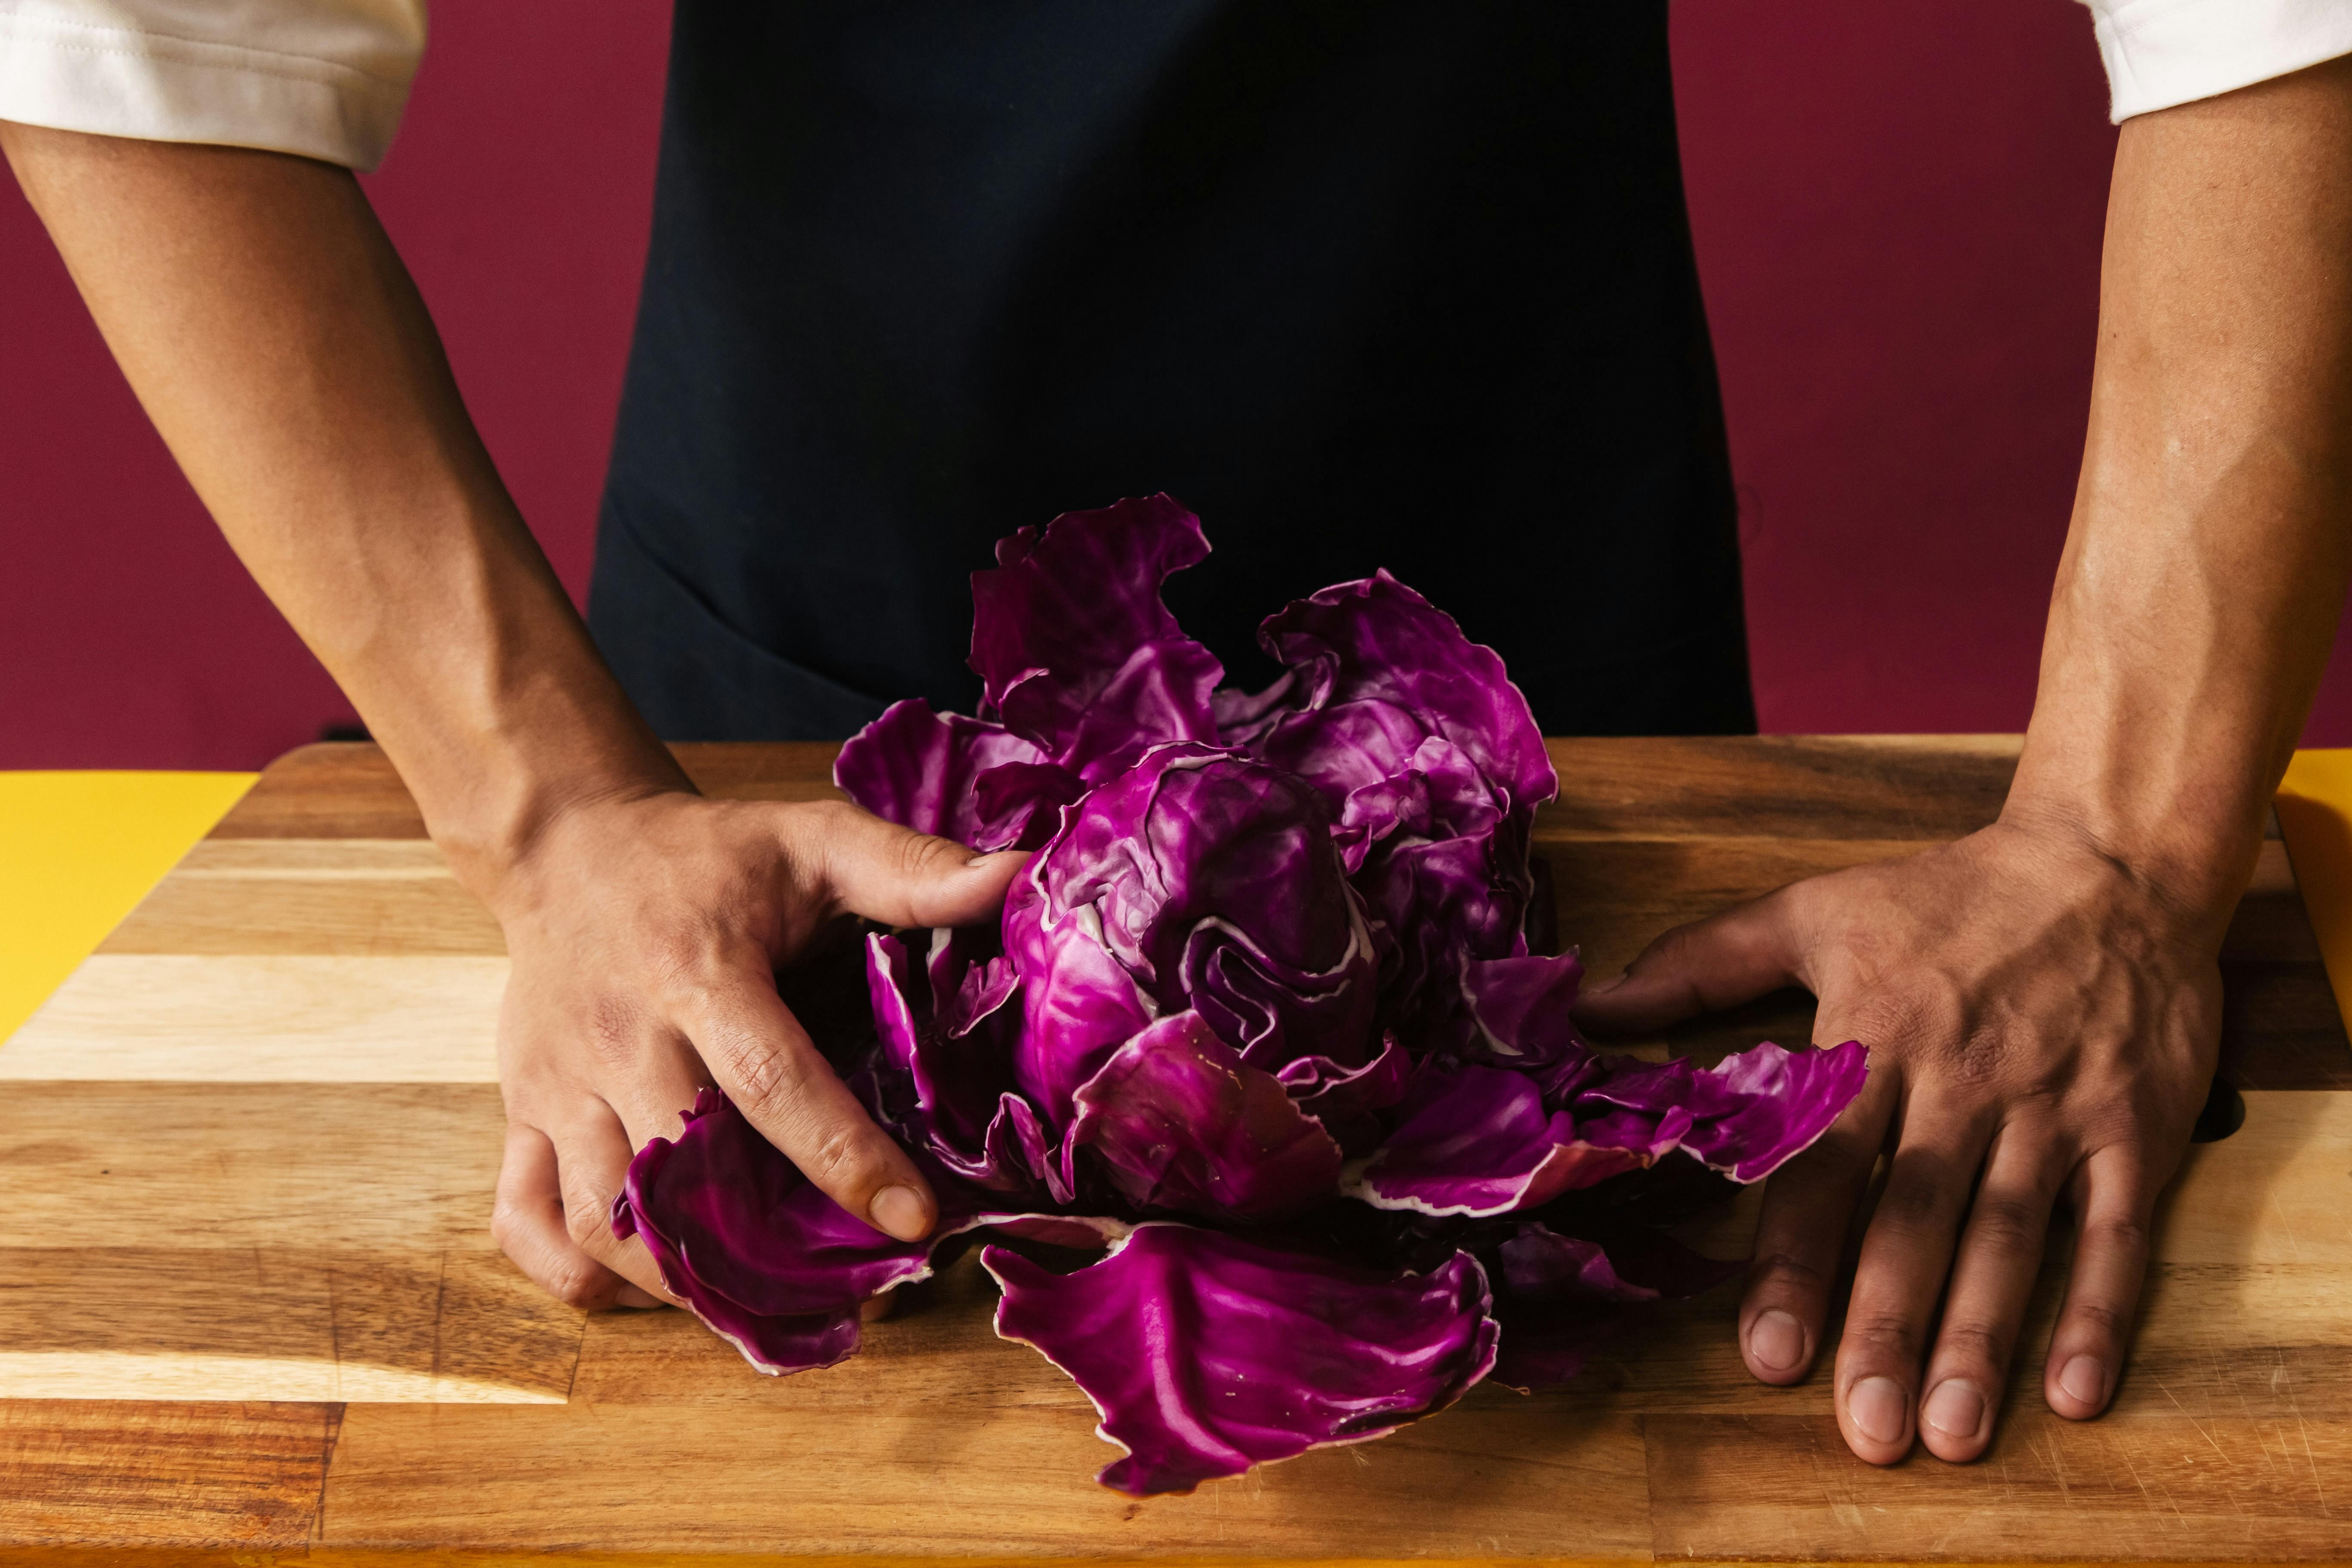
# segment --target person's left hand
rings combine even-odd
[[[1769,1180],[1738,1328],[1745,1363],[1766,1383],[1798,1382],[1818,1355],[1850,1221],[1883,1151],[1892,1163],[1864,1241],[1835,1363],[1834,1401],[1843,1433],[1857,1456],[1885,1465],[1906,1456],[1916,1431],[1931,1452],[1948,1460],[1975,1459],[1988,1446],[2055,1203],[2069,1198],[2080,1228],[2063,1305],[2050,1343],[2042,1384],[2049,1408],[2074,1420],[2096,1415],[2114,1396],[2146,1268],[2153,1205],[2179,1162],[2215,1069],[2220,1022],[2219,927],[2212,910],[2174,908],[2161,890],[2075,836],[2001,824],[1906,859],[1823,875],[1665,934],[1578,1006],[1579,1020],[1598,1031],[1650,1030],[1794,983],[1819,998],[1817,1042],[1861,1039],[1871,1052],[1865,1089],[1827,1135]]]

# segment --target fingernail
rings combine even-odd
[[[1749,1330],[1749,1352],[1758,1363],[1774,1371],[1789,1371],[1799,1365],[1803,1356],[1803,1333],[1801,1324],[1792,1315],[1779,1310],[1769,1310],[1759,1316]]]
[[[921,1239],[929,1228],[926,1207],[918,1193],[907,1186],[892,1185],[883,1189],[871,1200],[869,1216],[877,1227],[898,1239],[909,1242]]]
[[[1925,1403],[1922,1415],[1926,1424],[1952,1437],[1973,1437],[1980,1427],[1986,1408],[1983,1394],[1972,1384],[1960,1379],[1950,1379],[1937,1384]]]
[[[1849,1392],[1847,1403],[1849,1416],[1857,1431],[1873,1441],[1892,1446],[1905,1437],[1908,1402],[1902,1388],[1893,1379],[1881,1375],[1861,1379]]]
[[[2073,1398],[2084,1405],[2095,1407],[2100,1405],[2105,1393],[2104,1366],[2096,1358],[2087,1354],[2078,1354],[2068,1361],[2061,1370],[2058,1380],[2061,1388]]]

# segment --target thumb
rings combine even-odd
[[[830,901],[843,910],[895,927],[973,925],[992,919],[1001,910],[1007,889],[1027,856],[1015,850],[983,855],[948,838],[918,833],[843,803],[793,816],[787,833],[789,849],[799,863],[817,867]]]
[[[1785,890],[1667,931],[1647,946],[1620,977],[1582,995],[1572,1011],[1577,1023],[1601,1033],[1660,1028],[1701,1013],[1730,1007],[1799,980],[1796,948]]]

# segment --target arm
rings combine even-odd
[[[1646,1028],[1796,982],[1820,998],[1818,1037],[1872,1046],[1872,1079],[1840,1126],[1769,1184],[1739,1328],[1747,1364],[1766,1382],[1796,1382],[1818,1355],[1846,1226],[1881,1152],[1891,1157],[1886,1184],[1864,1241],[1834,1370],[1839,1421],[1856,1454],[1885,1464],[1908,1452],[1915,1430],[1943,1458],[1973,1459],[1988,1445],[2054,1203],[2070,1198],[2080,1235],[2043,1377],[2050,1408],[2074,1419],[2097,1415],[2113,1398],[2142,1283],[2155,1201],[2177,1167],[2214,1067],[2220,1026],[2219,942],[2251,875],[2265,814],[2320,678],[2352,567],[2352,59],[2127,121],[2120,135],[2106,231],[2098,347],[2084,466],[2051,610],[2035,710],[2011,796],[1995,826],[1919,858],[1809,880],[1663,938],[1583,1009],[1594,1027]]]
[[[456,872],[501,921],[513,963],[500,1023],[500,1076],[510,1123],[493,1226],[509,1255],[541,1284],[582,1305],[646,1301],[660,1281],[640,1242],[614,1243],[604,1219],[631,1153],[714,1082],[843,1205],[909,1239],[930,1228],[935,1204],[907,1155],[869,1121],[777,997],[772,973],[822,919],[845,909],[904,925],[983,919],[998,903],[1017,857],[983,862],[844,806],[706,802],[627,703],[512,504],[467,417],[422,301],[352,177],[341,168],[271,153],[113,139],[0,123],[0,145],[48,229],[134,390],[237,553],[363,714],[411,789]]]

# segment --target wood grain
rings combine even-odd
[[[2242,1131],[2196,1151],[2162,1218],[2143,1322],[2111,1416],[2083,1426],[2055,1421],[2039,1401],[2040,1352],[2063,1287],[2067,1237],[2054,1237],[1991,1456],[1977,1466],[1864,1467],[1835,1439],[1825,1373],[1785,1391],[1747,1378],[1730,1339],[1737,1285],[1648,1315],[1570,1389],[1528,1399],[1491,1386],[1395,1438],[1309,1455],[1185,1498],[1133,1502],[1088,1479],[1112,1456],[1082,1394],[1040,1357],[992,1336],[992,1286],[969,1258],[908,1292],[856,1361],[824,1373],[769,1380],[679,1312],[580,1314],[541,1297],[492,1247],[486,1227],[501,1127],[491,1029],[504,953],[496,926],[449,875],[393,773],[371,747],[312,747],[283,760],[0,1056],[0,1563],[247,1560],[382,1564],[425,1547],[604,1563],[721,1554],[746,1564],[1104,1557],[1276,1562],[1864,1558],[1919,1561],[2275,1560],[2352,1556],[2352,1061],[2284,854],[2268,845],[2225,955],[2225,1071],[2249,1090]],[[1565,794],[1538,822],[1567,935],[1603,972],[1670,927],[1801,877],[1922,849],[1997,814],[2017,743],[1993,738],[1555,742]],[[681,747],[702,787],[733,798],[811,799],[829,795],[830,747]],[[1789,992],[1624,1047],[1708,1055],[1813,1028],[1810,998]],[[1693,1230],[1719,1256],[1746,1247],[1757,1194]]]
[[[180,1405],[0,1400],[0,1539],[12,1545],[228,1547],[240,1549],[299,1548],[309,1542],[342,1411],[337,1405],[305,1403]]]
[[[283,1245],[244,1248],[86,1247],[5,1249],[7,1337],[0,1345],[0,1399],[287,1400],[454,1403],[562,1403],[570,1394],[584,1316],[545,1297],[500,1256],[472,1250],[405,1247],[320,1249]]]
[[[1665,837],[1725,837],[1936,841],[1959,837],[1996,819],[2015,768],[2021,740],[2004,736],[1580,738],[1549,742],[1561,783],[1560,798],[1541,814],[1538,832]]]
[[[1754,737],[1582,738],[1549,742],[1563,784],[1560,801],[1544,809],[1539,831],[1579,834],[1900,839],[1921,843],[1958,837],[1996,818],[2014,769],[2021,741],[2015,736],[1926,736],[1918,737]],[[213,838],[423,838],[425,824],[381,751],[366,744],[321,744],[300,748],[278,761],[215,831]],[[831,742],[774,744],[688,743],[672,748],[698,788],[724,798],[793,800],[831,796]]]
[[[455,1409],[423,1405],[352,1407],[327,1487],[321,1540],[331,1545],[437,1545],[459,1520],[467,1541],[506,1550],[596,1545],[632,1551],[753,1550],[814,1554],[1257,1555],[1286,1557],[1450,1555],[1474,1557],[1646,1557],[1651,1536],[1642,1433],[1632,1420],[1567,1420],[1559,1405],[1481,1389],[1444,1417],[1371,1444],[1319,1451],[1184,1497],[1136,1500],[1095,1486],[1088,1478],[1118,1451],[1090,1436],[1091,1409],[1067,1384],[1051,1405],[1003,1405],[982,1415],[877,1403],[850,1415],[761,1404],[724,1410],[673,1406]],[[486,1476],[477,1456],[497,1453],[498,1472]]]
[[[1655,1554],[1708,1559],[1932,1558],[1973,1562],[2337,1559],[2352,1549],[2352,1517],[2344,1490],[2352,1471],[2352,1424],[2339,1419],[2140,1418],[2074,1425],[2037,1411],[2014,1419],[2000,1452],[1969,1468],[1915,1460],[1881,1471],[1853,1462],[1828,1415],[1653,1416],[1644,1426]]]
[[[502,957],[100,953],[88,960],[0,1051],[0,1080],[122,1080],[147,1082],[496,1082],[496,1016],[509,966]]]
[[[0,1249],[49,1247],[68,1237],[76,1247],[352,1247],[370,1251],[398,1241],[434,1250],[495,1251],[486,1228],[504,1122],[497,1089],[487,1085],[140,1084],[103,1082],[16,1083],[0,1091],[0,1167],[7,1176],[7,1201],[0,1204]]]
[[[300,747],[272,764],[260,782],[211,834],[213,839],[332,838],[423,839],[426,832],[420,814],[381,750],[369,744],[331,743]],[[690,777],[703,792],[726,799],[810,800],[837,796],[831,784],[832,742],[777,744],[691,743],[673,748]]]
[[[104,954],[251,954],[277,952],[341,956],[503,955],[504,941],[489,913],[457,882],[436,847],[420,839],[231,839],[201,843],[98,950]]]
[[[1552,867],[1561,932],[1599,976],[1614,973],[1664,931],[1805,877],[1910,853],[1992,820],[2015,763],[2014,737],[1553,741],[1563,798],[1539,814],[1535,847]],[[493,957],[505,951],[494,922],[448,873],[389,765],[372,746],[305,747],[276,764],[215,833],[108,940],[100,957],[213,955],[362,958]],[[286,1059],[306,1048],[294,1022],[313,1015],[317,987],[294,965],[202,994],[170,981],[141,987],[136,970],[77,977],[0,1058],[0,1078],[100,1073],[101,1056],[120,1060],[121,1073],[257,1078],[297,1070]],[[2352,1088],[2352,1058],[2282,844],[2271,838],[2225,942],[2230,1079],[2245,1088]],[[315,1068],[350,1080],[489,1081],[489,1047],[480,1030],[440,1020],[480,1016],[478,993],[494,979],[422,965],[361,984],[373,1004],[341,1022],[343,1050]],[[707,791],[733,798],[814,799],[830,795],[831,745],[681,745],[680,761]],[[1712,1059],[1765,1038],[1811,1038],[1811,999],[1791,993],[1664,1033],[1612,1042],[1620,1049]],[[94,1050],[89,1027],[110,1006],[144,994],[163,1012],[163,1050]],[[235,1017],[194,1016],[225,991],[232,1011],[288,1021],[251,1029],[257,1049],[204,1050],[196,1039],[222,1040]],[[187,996],[190,1026],[171,1039],[174,996]]]

